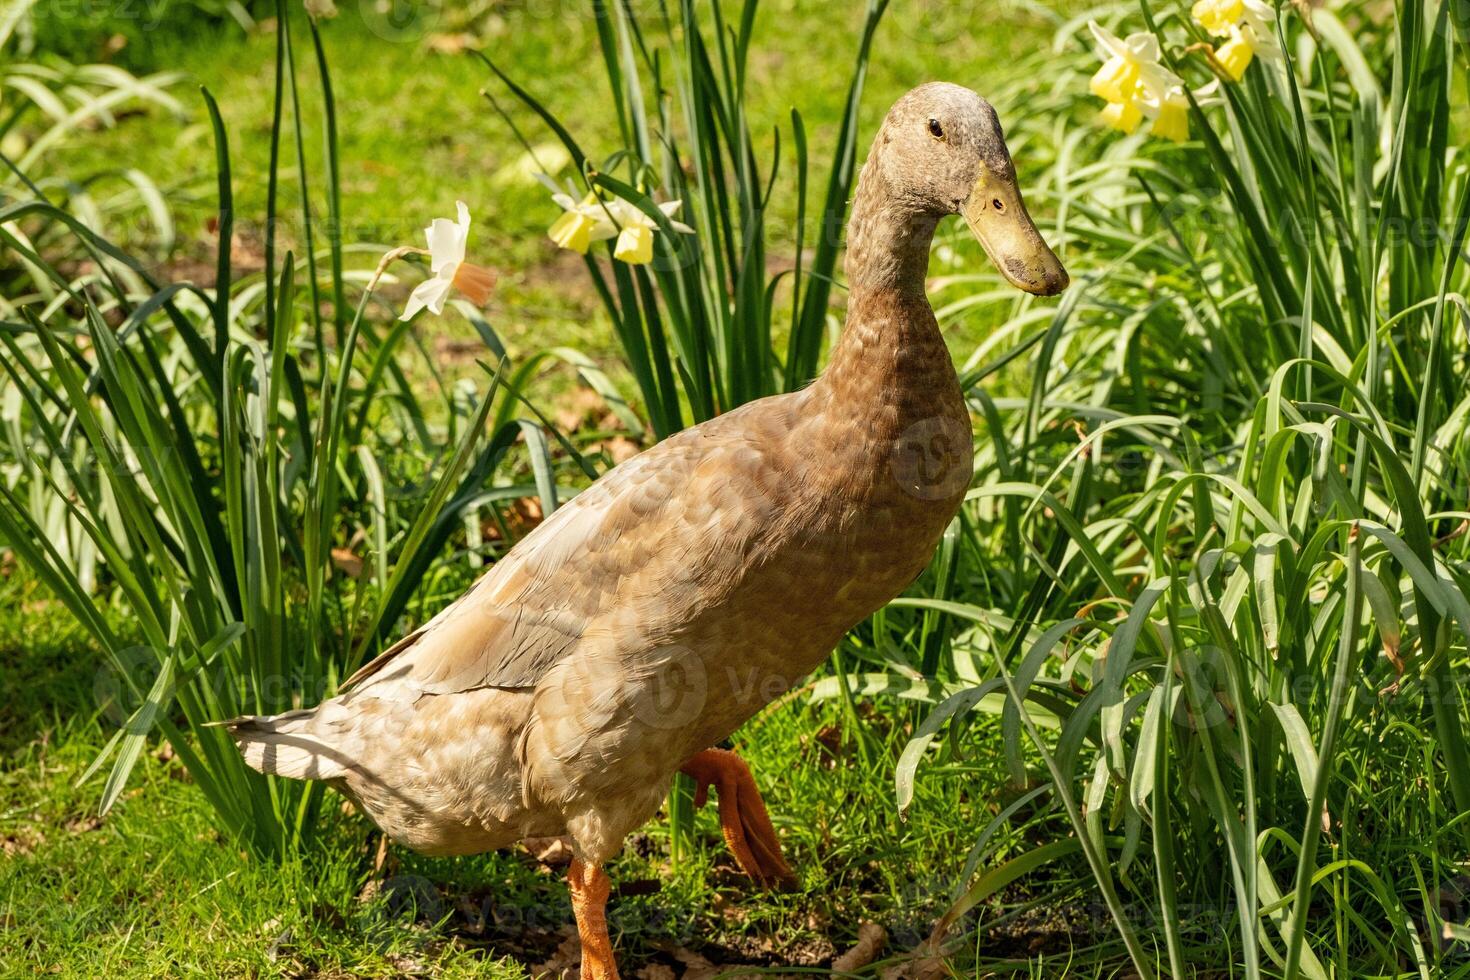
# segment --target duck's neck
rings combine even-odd
[[[897,295],[923,302],[930,246],[938,217],[918,209],[892,192],[880,169],[882,163],[873,155],[861,172],[849,219],[847,248],[844,270],[851,296],[856,298],[875,293]]]
[[[822,380],[837,400],[878,405],[891,402],[900,392],[913,395],[938,394],[934,387],[955,386],[954,370],[925,294],[929,250],[938,217],[919,210],[890,192],[874,153],[860,175],[849,224],[845,272],[849,290],[846,322]]]

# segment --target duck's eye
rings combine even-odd
[[[939,140],[944,139],[944,130],[940,123],[937,119],[931,118],[928,121],[928,130],[931,136]]]

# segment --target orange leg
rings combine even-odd
[[[726,842],[741,868],[763,886],[789,888],[796,886],[797,878],[783,858],[780,844],[749,767],[733,751],[710,749],[697,753],[680,770],[695,780],[698,786],[695,799],[696,808],[706,803],[709,786],[713,785],[717,791],[721,826]]]
[[[574,858],[568,870],[568,880],[573,909],[582,949],[581,980],[619,980],[606,922],[606,904],[610,891],[610,880],[600,866],[589,866]]]

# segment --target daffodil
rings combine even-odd
[[[613,257],[629,264],[647,264],[653,260],[654,235],[659,225],[633,203],[617,198],[603,200],[595,193],[590,193],[578,201],[570,185],[563,187],[543,173],[536,176],[552,192],[552,199],[565,212],[548,228],[548,236],[559,247],[585,254],[593,242],[616,238]],[[680,200],[656,205],[670,220],[672,229],[686,233],[693,233],[693,228],[672,219],[681,207]]]
[[[1182,80],[1161,64],[1161,54],[1157,38],[1151,32],[1135,33],[1122,40],[1094,21],[1089,24],[1104,63],[1092,78],[1090,86],[1093,93],[1108,103],[1101,113],[1102,121],[1109,126],[1127,133],[1134,132],[1145,117],[1152,120],[1151,132],[1177,142],[1188,137],[1188,105]]]
[[[548,235],[557,246],[585,255],[593,242],[611,239],[619,233],[608,210],[594,192],[577,201],[572,184],[561,185],[545,173],[537,173],[535,178],[551,191],[553,201],[565,212],[548,228]]]
[[[1131,101],[1138,87],[1140,72],[1135,62],[1124,56],[1116,55],[1107,59],[1091,79],[1090,88],[1093,94],[1111,103],[1123,103]]]
[[[464,261],[470,222],[469,208],[462,202],[457,202],[457,221],[437,217],[425,230],[432,275],[413,289],[400,320],[409,320],[426,307],[436,315],[442,313],[443,307],[451,292],[457,289],[476,305],[484,305],[496,281],[496,275],[492,270]]]
[[[1275,28],[1275,8],[1262,0],[1198,0],[1191,9],[1192,16],[1210,35],[1227,39],[1214,53],[1214,59],[1232,80],[1240,81],[1253,59],[1258,56],[1267,61],[1276,61],[1281,57],[1281,51]]]
[[[1196,0],[1191,9],[1191,15],[1207,32],[1215,36],[1225,37],[1229,35],[1233,27],[1238,24],[1244,15],[1244,0]]]
[[[609,206],[620,228],[614,247],[614,257],[629,264],[646,264],[652,261],[654,234],[658,226],[654,219],[630,202],[616,198]],[[681,201],[677,200],[656,205],[667,218],[673,230],[692,234],[695,229],[672,219],[681,207]]]
[[[1142,119],[1142,113],[1135,103],[1129,102],[1109,102],[1101,112],[1102,121],[1111,128],[1130,134],[1136,130]]]
[[[593,241],[599,241],[614,237],[618,230],[612,223],[595,195],[589,193],[579,204],[566,195],[558,193],[554,198],[564,209],[564,214],[548,228],[548,235],[557,246],[585,255]]]
[[[1188,101],[1182,98],[1164,102],[1151,124],[1150,132],[1157,136],[1176,142],[1180,142],[1188,139]]]
[[[1255,46],[1243,30],[1236,29],[1228,41],[1215,51],[1215,59],[1233,81],[1240,81],[1253,58],[1255,53]]]

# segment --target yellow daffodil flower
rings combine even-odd
[[[1100,115],[1105,124],[1126,133],[1133,133],[1145,117],[1153,120],[1151,131],[1162,137],[1177,141],[1186,139],[1188,134],[1188,107],[1182,80],[1163,66],[1157,38],[1151,33],[1136,33],[1122,40],[1094,21],[1089,24],[1104,63],[1091,79],[1090,90],[1108,103]]]
[[[1210,34],[1223,37],[1229,35],[1233,27],[1238,24],[1244,15],[1244,0],[1199,0],[1191,7],[1191,15]]]
[[[629,225],[620,232],[614,247],[614,258],[630,264],[646,264],[651,262],[653,257],[653,228],[641,225]]]
[[[595,193],[589,193],[579,201],[574,198],[571,185],[563,187],[544,174],[538,174],[537,179],[551,190],[553,201],[563,208],[564,213],[548,230],[549,237],[560,247],[585,254],[593,242],[616,238],[613,257],[629,264],[646,264],[652,262],[654,250],[654,234],[658,228],[657,223],[632,203],[616,198],[604,201]],[[673,230],[692,234],[695,229],[671,219],[681,206],[680,200],[656,205],[669,219]]]
[[[1227,39],[1214,53],[1214,59],[1232,80],[1239,82],[1253,59],[1258,56],[1267,61],[1276,61],[1282,56],[1275,28],[1275,10],[1270,4],[1259,0],[1198,0],[1191,9],[1192,16],[1210,35]]]
[[[616,230],[595,195],[589,194],[579,203],[574,203],[569,196],[559,193],[553,197],[566,211],[548,230],[548,235],[557,246],[585,255],[593,241],[604,240],[615,236]]]
[[[652,261],[654,234],[658,227],[656,222],[631,202],[618,199],[609,203],[609,209],[620,228],[614,247],[614,257],[629,264],[646,264]],[[681,202],[677,200],[658,204],[658,208],[669,220],[673,230],[685,233],[693,233],[693,228],[672,219],[681,207]]]
[[[1254,57],[1255,46],[1247,30],[1237,29],[1233,31],[1229,40],[1215,51],[1215,59],[1231,79],[1238,82],[1242,79],[1245,71]]]
[[[579,201],[575,198],[575,187],[569,182],[562,186],[545,173],[537,173],[535,178],[551,191],[552,199],[565,212],[548,228],[548,235],[557,246],[585,255],[593,242],[614,238],[619,232],[607,209],[595,194],[589,193]]]
[[[457,289],[476,305],[483,305],[488,299],[497,277],[492,270],[465,261],[470,215],[464,202],[457,202],[457,221],[437,217],[425,231],[433,275],[413,289],[400,320],[410,320],[425,307],[437,315],[442,313],[444,304],[452,291]]]
[[[1160,108],[1151,126],[1150,132],[1157,136],[1176,142],[1182,142],[1188,138],[1188,102],[1182,98],[1172,101],[1166,101]]]
[[[1123,103],[1131,100],[1138,87],[1140,72],[1135,64],[1121,56],[1113,56],[1107,60],[1091,79],[1090,88],[1093,94],[1111,103]]]
[[[1110,102],[1104,108],[1101,113],[1102,121],[1111,128],[1127,133],[1131,133],[1135,131],[1142,119],[1142,112],[1134,103]]]

